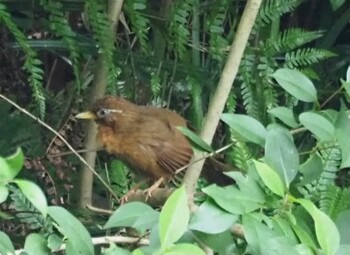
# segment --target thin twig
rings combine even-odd
[[[73,154],[75,153],[71,151],[66,151],[66,152],[51,154],[47,154],[54,158],[55,157],[59,157],[68,155]],[[83,149],[79,150],[74,150],[78,153],[86,153],[99,151],[99,149]]]
[[[1,94],[0,93],[0,97],[18,109],[18,110],[27,115],[33,119],[60,138],[63,143],[67,146],[69,150],[71,150],[86,167],[97,177],[106,188],[113,196],[118,201],[120,200],[119,199],[112,189],[103,179],[84,159],[70,144],[65,138],[50,126],[23,108],[18,105],[14,102],[5,96]]]
[[[207,154],[200,158],[194,161],[192,161],[186,165],[180,168],[175,171],[175,174],[177,174],[184,170],[193,164],[195,164],[195,163],[206,159],[222,152],[231,147],[234,143],[231,143],[211,153]]]

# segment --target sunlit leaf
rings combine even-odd
[[[75,254],[94,255],[94,249],[91,237],[89,233],[79,220],[76,218],[69,212],[64,208],[57,206],[50,206],[48,209],[48,213],[51,218],[58,224],[58,230],[65,236],[67,240],[66,244],[68,249],[72,249]]]
[[[222,121],[229,125],[232,130],[243,139],[248,142],[251,142],[264,146],[266,137],[266,130],[264,126],[258,121],[252,117],[251,117],[247,115],[238,114],[224,113],[221,117]]]
[[[17,184],[19,188],[27,199],[31,202],[36,209],[45,217],[46,217],[48,208],[47,201],[45,195],[38,185],[30,181],[24,180],[15,179],[13,182]]]
[[[184,185],[182,187],[173,192],[171,196],[167,200],[160,214],[159,223],[159,234],[161,245],[163,250],[171,245],[175,242],[183,235],[187,228],[189,222],[190,214],[186,192]]]
[[[296,128],[299,125],[295,119],[294,116],[292,109],[285,107],[276,107],[269,110],[268,111],[270,114],[279,119],[285,124],[288,126],[292,128]]]

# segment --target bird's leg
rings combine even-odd
[[[146,200],[150,197],[151,197],[153,192],[157,189],[158,189],[161,184],[162,184],[165,179],[162,177],[160,178],[150,187],[145,190],[144,191],[145,195],[146,193]]]
[[[122,205],[127,202],[128,202],[129,198],[132,194],[136,192],[136,190],[146,181],[142,180],[137,183],[137,184],[130,188],[130,190],[120,198],[120,204]]]

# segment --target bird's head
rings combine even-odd
[[[115,121],[121,118],[126,115],[126,112],[130,112],[134,106],[126,100],[118,97],[112,96],[105,96],[95,102],[91,110],[77,114],[75,117],[79,119],[86,119],[95,120],[98,124],[113,125]]]

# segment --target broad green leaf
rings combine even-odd
[[[295,177],[298,171],[299,161],[299,154],[294,143],[293,139],[288,131],[275,125],[269,125],[268,132],[265,147],[265,161],[273,170],[277,172],[283,182],[285,187],[289,188],[289,185]]]
[[[278,235],[286,236],[293,244],[293,245],[297,245],[299,242],[291,226],[291,225],[290,221],[285,218],[284,217],[279,215],[275,215],[272,219],[273,227],[274,231],[278,233]]]
[[[223,232],[228,229],[238,220],[238,216],[228,213],[212,202],[212,201],[208,199],[203,203],[202,203],[192,218],[190,222],[189,229],[193,230],[197,230],[203,232],[211,234],[217,234]]]
[[[265,203],[265,193],[257,182],[258,176],[255,175],[255,170],[251,169],[248,169],[248,173],[244,175],[241,172],[235,171],[226,172],[225,174],[234,179],[239,188],[240,191],[245,194],[249,194],[249,195],[254,197],[256,202],[257,201],[261,204]]]
[[[254,160],[254,163],[257,171],[264,183],[272,192],[282,197],[284,196],[284,186],[278,174],[270,167],[267,164]]]
[[[6,201],[7,198],[9,193],[8,188],[5,186],[0,184],[0,203],[4,203],[2,202]]]
[[[145,255],[145,253],[139,248],[135,250],[132,252],[132,255]]]
[[[21,170],[24,164],[24,156],[22,150],[19,148],[18,148],[15,153],[9,156],[5,159],[11,171],[12,175],[11,179],[12,179],[17,176],[17,175]]]
[[[336,219],[335,222],[340,234],[340,243],[343,244],[349,244],[350,246],[350,220],[349,222],[350,216],[350,210],[348,209],[349,210],[342,211],[338,214]]]
[[[1,157],[0,158],[0,184],[5,185],[10,181],[13,179],[13,174],[5,159]]]
[[[16,183],[24,195],[34,206],[44,217],[46,217],[48,208],[47,201],[45,196],[43,192],[38,185],[30,181],[24,180],[15,179],[14,181],[13,179],[13,183]]]
[[[0,254],[14,254],[15,252],[15,250],[10,238],[9,238],[7,234],[1,231],[0,232]]]
[[[143,227],[152,226],[146,222],[154,223],[154,219],[158,220],[159,213],[152,208],[148,205],[144,203],[138,202],[131,202],[123,205],[118,208],[109,219],[103,228],[106,229],[114,227],[134,227],[141,230],[146,229]],[[144,218],[143,222],[139,221]],[[148,215],[147,219],[144,215]],[[137,224],[137,226],[134,225]]]
[[[92,243],[90,234],[78,219],[76,218],[69,212],[64,208],[56,206],[48,206],[48,212],[49,216],[58,224],[58,229],[67,239],[66,245],[75,252],[74,254],[94,255],[94,248]]]
[[[317,154],[312,154],[301,166],[300,164],[299,171],[303,174],[303,178],[299,185],[303,185],[308,184],[315,180],[318,180],[323,172],[323,165],[321,157]]]
[[[334,222],[330,219],[328,215],[321,211],[310,201],[306,199],[297,199],[296,202],[300,203],[312,217],[315,223],[315,230],[318,242],[323,251],[326,255],[331,255],[335,254],[340,244],[340,237],[339,232]]]
[[[47,245],[47,240],[40,234],[36,233],[32,233],[28,235],[25,241],[24,248],[25,252],[29,255],[45,255],[50,254],[50,251]]]
[[[319,114],[312,112],[305,112],[301,114],[300,113],[299,119],[302,124],[311,132],[321,141],[334,141],[335,129],[333,125],[328,119],[324,117]]]
[[[317,92],[312,82],[309,78],[299,71],[285,68],[276,70],[272,77],[276,79],[277,83],[285,90],[293,96],[302,101],[307,102],[317,102]]]
[[[221,115],[221,120],[227,124],[228,124],[231,129],[245,141],[255,143],[264,146],[266,137],[266,130],[265,128],[260,122],[253,118],[247,115],[237,114],[225,113]]]
[[[330,4],[331,2],[332,10],[335,11],[345,3],[345,0],[329,0]]]
[[[102,255],[130,255],[131,253],[131,252],[125,249],[123,249],[117,246],[113,243],[110,243],[110,247],[103,249]]]
[[[163,251],[162,255],[182,255],[186,254],[197,255],[203,255],[207,254],[205,253],[197,246],[193,244],[185,243],[180,243],[182,244],[177,244],[168,249],[164,252]]]
[[[316,244],[312,238],[302,227],[297,224],[293,225],[292,223],[291,226],[301,243],[305,244],[314,249],[315,250],[319,249],[318,248]]]
[[[338,251],[337,249],[336,255],[349,255],[350,245],[340,245]]]
[[[169,197],[164,205],[160,214],[159,223],[159,234],[161,245],[163,250],[169,247],[179,239],[183,235],[187,228],[189,222],[190,214],[186,192],[184,185],[178,189]]]
[[[203,139],[193,132],[187,128],[179,126],[180,127],[177,127],[178,130],[193,142],[195,146],[204,151],[208,152],[212,152],[214,151],[211,147],[211,146],[206,143]]]
[[[214,251],[220,254],[234,254],[232,253],[228,253],[231,249],[235,248],[235,245],[232,241],[232,236],[230,232],[226,231],[222,233],[216,234],[209,234],[197,231],[193,231],[193,234],[203,243]]]
[[[345,168],[350,167],[350,144],[349,140],[350,128],[350,120],[344,104],[342,102],[342,105],[335,124],[335,129],[336,127],[335,133],[338,143],[339,143],[342,155],[342,160],[340,168]]]
[[[276,107],[269,110],[268,111],[270,114],[279,119],[285,124],[290,127],[293,128],[295,128],[299,126],[299,125],[295,119],[294,116],[292,109],[285,107]]]
[[[245,237],[249,248],[254,252],[251,254],[272,255],[280,255],[282,250],[284,255],[298,255],[297,251],[293,246],[293,242],[284,236],[279,236],[265,225],[254,218],[250,215],[246,214],[247,215],[243,215],[242,220],[244,231]]]
[[[248,193],[244,193],[232,185],[224,187],[220,187],[216,185],[211,185],[204,188],[202,191],[212,198],[220,207],[229,212],[235,214],[242,214],[253,211],[257,209],[262,207],[263,201],[260,197],[255,197]]]
[[[47,244],[49,248],[53,251],[55,251],[59,249],[63,243],[62,238],[57,235],[53,233],[54,234],[50,234],[48,238],[48,244]]]

